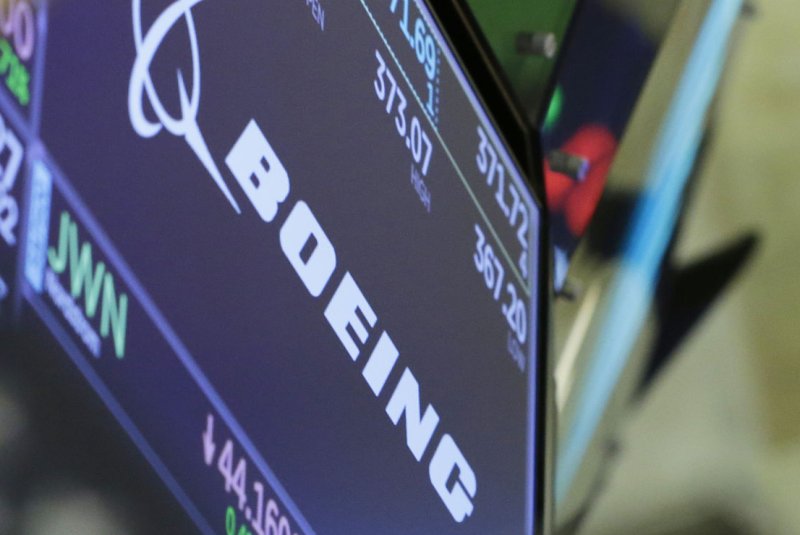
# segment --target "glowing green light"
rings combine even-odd
[[[560,119],[563,111],[564,97],[562,86],[558,86],[551,100],[547,113],[544,125],[544,130],[550,130]]]

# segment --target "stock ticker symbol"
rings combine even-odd
[[[210,152],[197,122],[200,100],[200,53],[195,25],[191,9],[203,0],[177,0],[158,16],[144,36],[142,31],[141,0],[132,0],[133,33],[137,55],[132,70],[129,85],[128,104],[130,121],[137,134],[144,138],[154,137],[163,129],[177,137],[183,137],[237,213],[242,213],[225,182]],[[169,114],[160,99],[151,76],[150,67],[161,45],[169,33],[183,18],[187,27],[192,59],[192,71],[191,92],[187,91],[183,73],[177,68],[178,89],[181,109],[179,118]],[[144,109],[145,94],[157,120],[150,120],[146,115]]]

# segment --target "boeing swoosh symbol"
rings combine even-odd
[[[155,21],[144,36],[142,31],[141,12],[141,0],[132,0],[134,38],[137,55],[131,74],[129,86],[128,103],[130,121],[136,133],[145,138],[155,137],[162,129],[177,137],[183,137],[237,213],[241,211],[225,182],[210,152],[197,122],[200,99],[200,60],[197,36],[191,9],[203,0],[177,0],[166,9]],[[168,34],[181,19],[185,20],[188,30],[192,59],[192,75],[191,96],[187,90],[185,80],[179,68],[177,72],[178,86],[181,110],[180,117],[173,117],[165,109],[154,86],[150,72],[150,66],[159,48]],[[146,117],[143,107],[143,101],[145,94],[158,120],[152,121]]]

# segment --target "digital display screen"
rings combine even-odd
[[[329,2],[325,0],[156,0],[57,2],[11,1],[0,13],[1,130],[0,265],[2,321],[40,330],[59,342],[66,366],[77,366],[203,533],[246,535],[533,533],[536,519],[538,409],[540,209],[429,8],[416,0]]]

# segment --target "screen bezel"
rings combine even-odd
[[[549,350],[550,314],[552,287],[549,217],[545,201],[541,146],[538,133],[527,120],[521,104],[515,96],[465,0],[448,0],[434,3],[429,0],[422,0],[428,8],[485,110],[526,181],[541,217],[540,221],[538,281],[538,312],[537,339],[535,432],[533,527],[535,535],[550,533],[553,502],[553,480],[555,441],[555,428],[554,381],[550,378],[551,358]]]

